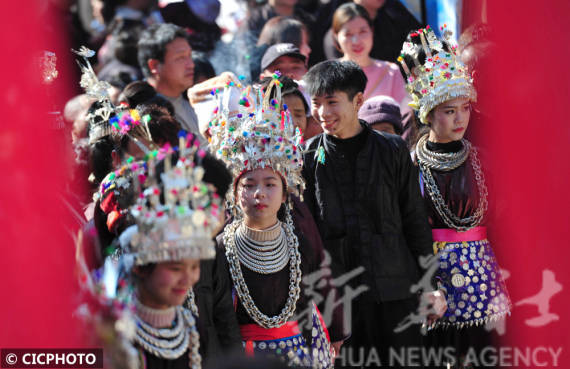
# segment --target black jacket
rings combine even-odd
[[[334,143],[335,139],[323,133],[308,141],[304,161],[304,175],[307,185],[304,197],[317,223],[325,248],[331,254],[333,273],[336,277],[363,265],[366,272],[349,282],[355,286],[365,283],[370,287],[373,297],[378,301],[392,301],[411,297],[410,287],[419,280],[422,273],[419,267],[419,256],[432,254],[432,239],[423,200],[420,195],[417,169],[413,164],[405,142],[398,136],[376,132],[362,122],[363,130],[362,148],[357,152],[355,161],[352,165],[349,153],[343,151]],[[318,159],[321,146],[324,150],[324,164]]]
[[[195,299],[199,314],[197,321],[197,326],[200,336],[200,352],[206,363],[224,354],[240,350],[242,346],[238,323],[235,316],[231,292],[231,282],[228,275],[225,271],[225,257],[224,253],[217,252],[216,258],[212,260],[200,260],[200,279],[194,287]]]

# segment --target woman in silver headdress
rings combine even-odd
[[[436,274],[439,289],[445,292],[448,307],[444,316],[433,324],[428,320],[429,327],[447,327],[451,329],[431,333],[429,337],[433,347],[453,346],[456,362],[451,364],[462,367],[461,358],[470,348],[481,349],[489,339],[482,325],[501,319],[510,312],[511,303],[493,251],[487,238],[486,217],[488,206],[488,193],[483,170],[476,147],[464,138],[471,114],[471,103],[476,100],[476,92],[467,69],[456,55],[454,46],[449,42],[450,32],[443,29],[443,40],[437,39],[430,27],[410,33],[399,59],[408,76],[408,91],[414,100],[413,107],[417,112],[420,121],[429,128],[428,132],[420,137],[415,148],[414,156],[420,171],[420,184],[428,212],[434,243],[434,250],[439,266]]]

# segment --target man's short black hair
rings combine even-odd
[[[139,64],[145,77],[150,77],[151,73],[147,62],[151,59],[156,59],[163,63],[167,45],[177,38],[181,38],[188,39],[186,32],[182,28],[175,25],[166,23],[167,24],[156,24],[151,26],[144,31],[142,33],[137,46],[138,50],[137,55]]]
[[[367,82],[367,77],[360,67],[355,63],[351,61],[342,61],[330,60],[321,62],[315,65],[307,72],[303,78],[306,84],[306,90],[312,97],[332,94],[336,91],[345,92],[351,100],[359,92],[364,92]]]

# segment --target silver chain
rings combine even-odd
[[[171,360],[178,359],[189,347],[189,367],[193,369],[201,369],[201,357],[199,353],[199,335],[196,328],[195,320],[191,313],[178,305],[176,308],[176,323],[175,327],[169,328],[154,328],[135,315],[137,326],[135,338],[135,342],[141,346],[146,351],[160,358]]]
[[[289,295],[285,305],[279,315],[270,317],[262,313],[255,304],[243,277],[240,264],[242,261],[239,257],[236,246],[237,231],[244,220],[235,220],[225,228],[223,235],[223,239],[226,250],[226,256],[229,264],[230,272],[233,282],[241,302],[251,318],[259,325],[265,328],[274,328],[279,327],[286,323],[293,314],[300,294],[301,271],[300,267],[301,259],[299,251],[299,244],[298,239],[293,230],[294,228],[291,216],[288,212],[286,222],[282,224],[288,247],[290,274]]]
[[[488,193],[487,188],[485,184],[485,180],[477,154],[477,149],[473,147],[467,140],[463,140],[468,145],[470,162],[474,172],[479,194],[479,203],[477,208],[473,215],[465,218],[460,218],[451,211],[446,204],[440,192],[436,182],[432,175],[430,166],[417,155],[421,174],[425,181],[426,188],[434,205],[436,210],[444,222],[447,226],[461,232],[466,231],[478,226],[481,222],[488,208],[488,203],[487,199]],[[416,151],[418,153],[424,149],[418,143]]]
[[[191,289],[190,287],[186,300],[186,308],[187,308],[195,315],[193,316],[199,317],[198,307],[197,306],[195,300],[195,294],[192,287]]]
[[[419,139],[416,148],[416,154],[418,159],[426,166],[432,169],[447,171],[455,169],[463,164],[467,159],[470,153],[472,146],[466,139],[462,139],[461,141],[463,145],[462,149],[458,152],[454,153],[439,153],[431,151],[427,148],[428,133]]]

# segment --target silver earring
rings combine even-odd
[[[226,205],[230,213],[234,219],[239,219],[243,217],[243,212],[242,212],[240,207],[235,203],[235,199],[231,199],[233,200],[227,200]]]

